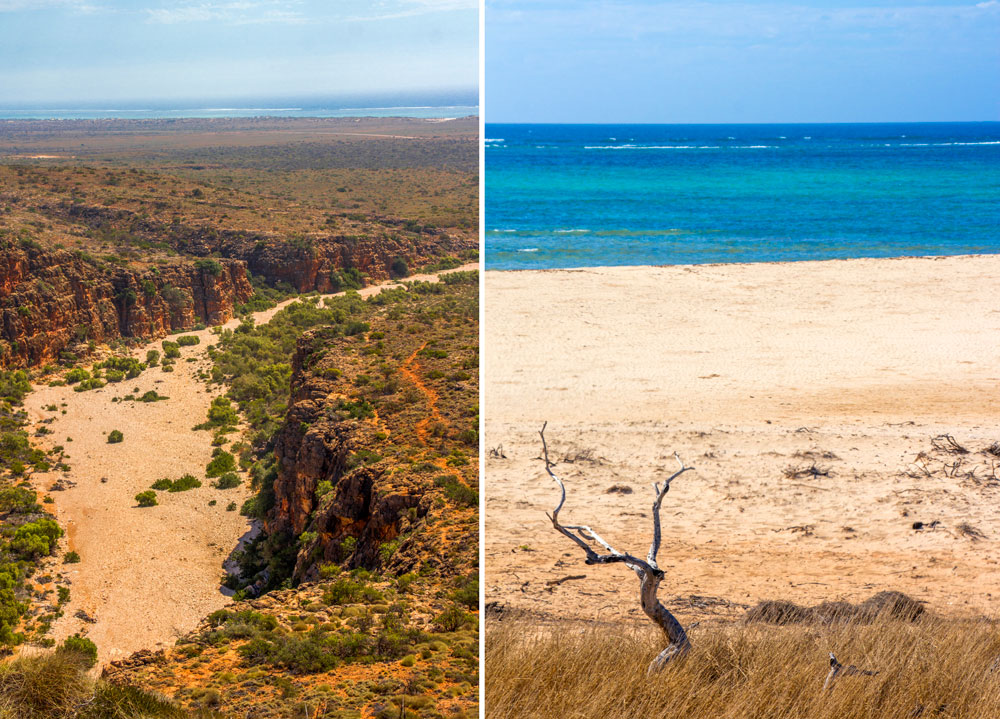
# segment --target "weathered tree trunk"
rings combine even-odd
[[[640,582],[640,600],[644,613],[662,629],[669,645],[649,664],[647,673],[651,674],[660,670],[675,657],[682,655],[690,649],[690,642],[682,625],[658,599],[658,588],[665,574],[657,565],[657,557],[661,540],[660,507],[672,481],[690,468],[685,466],[676,454],[680,469],[664,481],[662,485],[654,483],[654,500],[652,508],[653,524],[653,538],[645,560],[616,550],[588,526],[580,525],[560,525],[558,516],[565,502],[566,490],[563,482],[552,470],[553,464],[549,459],[544,432],[546,423],[540,432],[546,471],[560,487],[561,495],[558,505],[549,516],[555,529],[573,541],[585,552],[587,564],[623,563],[635,572]],[[592,548],[591,543],[597,543],[608,552],[601,555]]]

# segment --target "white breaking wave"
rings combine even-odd
[[[521,248],[523,249],[518,249],[517,252],[535,252],[539,251],[538,248]]]

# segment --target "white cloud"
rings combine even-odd
[[[861,37],[873,32],[932,35],[946,28],[976,30],[987,19],[993,20],[1000,5],[1000,0],[985,0],[975,5],[921,4],[881,6],[859,4],[853,7],[821,7],[803,2],[689,2],[651,3],[609,0],[566,4],[560,1],[540,3],[537,9],[524,0],[490,0],[489,5],[488,27],[524,27],[527,17],[538,28],[560,27],[564,35],[577,38],[638,37],[652,35],[675,37],[679,42],[744,39],[748,41],[779,42],[783,40],[798,42],[807,37],[827,34],[844,38]]]
[[[145,9],[149,22],[164,24],[174,24],[219,21],[234,24],[265,24],[272,23],[299,24],[306,21],[297,8],[299,3],[295,2],[237,0],[229,2],[212,2],[188,3],[169,7]]]
[[[90,13],[99,11],[105,8],[89,4],[83,0],[0,0],[0,12],[34,11],[58,8],[63,8],[82,13]]]
[[[373,4],[372,12],[352,15],[342,19],[353,22],[364,21],[374,21],[418,16],[434,13],[478,9],[478,0],[397,0],[393,2],[381,2]]]

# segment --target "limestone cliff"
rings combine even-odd
[[[123,338],[160,336],[170,331],[189,328],[198,322],[217,325],[232,317],[236,306],[246,301],[253,294],[245,263],[228,259],[199,265],[188,260],[143,268],[112,266],[78,252],[56,249],[46,250],[36,244],[7,241],[0,245],[0,367],[38,366],[58,360],[60,353],[90,342],[104,343]]]

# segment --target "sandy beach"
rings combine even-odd
[[[994,615],[999,608],[1000,456],[985,450],[1000,439],[998,388],[1000,381],[1000,256],[968,256],[738,265],[603,268],[486,273],[484,390],[485,444],[506,456],[486,458],[486,599],[538,617],[643,623],[634,575],[622,566],[585,566],[581,551],[552,529],[545,515],[557,502],[558,489],[542,470],[538,430],[546,420],[550,449],[569,491],[562,522],[591,525],[617,548],[644,555],[649,544],[651,484],[675,471],[674,451],[696,469],[678,479],[664,502],[661,599],[685,621],[733,618],[763,598],[810,602],[864,599],[882,589],[898,589],[926,602],[931,611],[954,616]],[[950,434],[966,453],[934,437]]]
[[[205,616],[232,601],[220,587],[225,559],[252,527],[249,520],[226,507],[234,501],[238,509],[250,492],[245,474],[242,486],[227,490],[214,489],[204,473],[212,454],[212,432],[191,429],[204,420],[211,400],[225,391],[197,378],[197,371],[212,369],[206,350],[216,339],[209,329],[183,333],[200,337],[200,344],[183,348],[171,374],[152,367],[136,378],[85,392],[75,392],[72,386],[52,387],[37,385],[24,402],[33,422],[55,418],[45,426],[53,433],[40,439],[45,446],[64,445],[70,471],[32,474],[32,483],[41,496],[50,495],[59,524],[67,530],[61,549],[79,552],[80,564],[56,564],[53,568],[71,589],[71,598],[50,634],[56,641],[76,632],[83,632],[97,644],[101,663],[122,658],[138,650],[171,646],[176,638],[194,629]],[[159,506],[140,510],[133,497],[163,476],[175,480],[187,472],[202,480],[203,487],[179,493],[158,492]],[[159,402],[112,402],[112,397],[139,396],[151,389],[170,398]],[[258,324],[268,322],[289,300],[275,308],[253,315]],[[359,294],[368,296],[399,284],[395,282],[363,288]],[[105,437],[113,428],[124,432],[124,442],[109,445]],[[144,360],[147,349],[161,349],[160,339],[132,352]],[[438,275],[414,275],[407,280],[435,281]],[[465,265],[455,271],[477,269],[477,265]],[[236,327],[240,321],[234,318],[224,327]],[[58,481],[66,489],[49,491]]]

